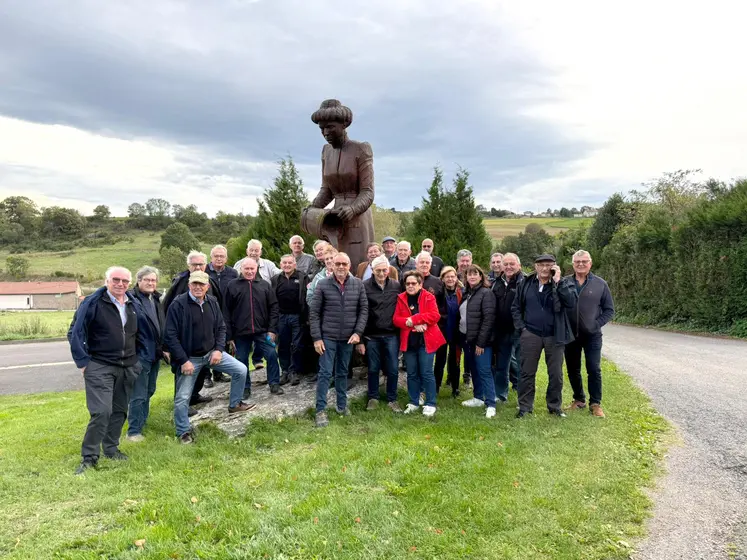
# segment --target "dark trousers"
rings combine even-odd
[[[443,376],[445,367],[447,371],[447,385],[451,387],[452,393],[456,393],[459,389],[460,377],[460,371],[461,349],[456,339],[455,335],[451,342],[443,345],[436,351],[434,370],[436,385],[436,391],[439,391],[443,381]]]
[[[546,403],[549,410],[561,410],[562,402],[563,375],[562,368],[564,353],[564,344],[557,345],[554,337],[540,337],[524,329],[520,337],[521,349],[521,372],[519,380],[518,397],[520,411],[532,411],[534,407],[536,376],[539,360],[544,349],[549,381],[546,394]]]
[[[372,337],[366,341],[366,353],[368,360],[368,398],[379,400],[379,371],[383,371],[386,378],[386,390],[387,402],[394,402],[397,398],[398,368],[399,335]]]
[[[277,351],[281,369],[284,372],[299,374],[303,372],[303,365],[302,361],[303,355],[302,337],[303,337],[302,327],[299,314],[281,314],[279,319]]]
[[[521,370],[521,347],[519,335],[517,333],[516,342],[514,346],[510,362],[509,375],[509,380],[514,390],[518,391],[518,381]]]
[[[118,449],[120,437],[127,413],[130,396],[140,368],[139,364],[132,367],[120,367],[90,361],[85,370],[84,377],[87,407],[90,415],[90,419],[83,440],[81,454],[84,459],[98,461],[101,446],[105,456],[113,455]]]
[[[581,373],[581,351],[584,355],[588,381],[589,401],[590,405],[601,404],[602,394],[601,359],[602,333],[590,334],[580,334],[572,343],[565,345],[565,357],[569,381],[573,390],[573,397],[575,401],[586,402]]]
[[[519,344],[519,332],[513,332],[511,333],[496,333],[493,346],[494,362],[494,368],[493,372],[496,394],[497,398],[503,401],[507,400],[509,387],[511,364],[515,349]],[[515,380],[513,385],[516,386]]]

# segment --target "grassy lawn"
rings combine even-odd
[[[531,223],[538,223],[546,230],[548,234],[553,235],[569,229],[584,226],[589,226],[593,222],[594,218],[546,218],[539,217],[535,218],[493,218],[484,220],[485,226],[488,232],[494,239],[499,240],[510,235],[516,235],[524,231],[527,225]]]
[[[51,311],[29,312],[8,312],[0,311],[0,340],[11,340],[34,339],[62,337],[66,335],[74,313],[73,311]]]
[[[360,401],[353,404],[353,416],[344,420],[333,413],[328,430],[314,430],[310,416],[279,422],[257,421],[244,438],[229,440],[214,427],[201,428],[196,445],[185,447],[175,443],[171,418],[172,377],[164,369],[143,443],[121,445],[132,459],[124,464],[101,459],[99,470],[76,478],[73,474],[87,417],[82,392],[0,398],[0,525],[0,554],[10,558],[280,558],[284,559],[337,558],[420,558],[601,559],[627,558],[651,507],[644,491],[658,470],[666,424],[628,377],[607,362],[604,367],[607,418],[600,421],[582,411],[563,420],[548,416],[538,398],[535,416],[515,421],[515,394],[492,421],[442,395],[435,420],[390,414],[385,408],[368,414]]]

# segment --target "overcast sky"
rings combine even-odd
[[[219,210],[255,213],[257,196],[271,183],[280,157],[292,154],[312,197],[320,183],[320,154],[324,140],[309,117],[323,99],[336,97],[354,111],[349,137],[370,142],[374,148],[377,204],[407,210],[419,204],[431,180],[433,165],[442,165],[449,183],[458,164],[469,170],[478,203],[517,211],[601,204],[612,192],[627,191],[666,171],[701,167],[706,175],[725,180],[747,175],[747,72],[744,60],[744,4],[731,0],[703,2],[631,1],[623,3],[559,1],[321,0],[130,0],[126,2],[28,0],[0,2],[0,198],[24,193],[42,205],[73,206],[87,213],[98,204],[108,204],[116,215],[125,215],[128,203],[158,196],[183,205],[193,203],[211,215]]]

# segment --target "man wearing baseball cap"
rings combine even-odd
[[[512,314],[515,328],[520,331],[521,359],[521,370],[518,386],[519,411],[516,418],[521,418],[533,412],[534,407],[536,374],[540,357],[544,348],[549,381],[546,396],[547,409],[551,414],[561,417],[566,416],[562,409],[563,374],[562,369],[565,345],[574,339],[566,311],[576,305],[577,296],[571,282],[566,278],[561,279],[561,273],[553,255],[543,254],[535,259],[535,271],[517,283],[516,294],[512,306]]]
[[[189,401],[196,378],[196,373],[207,364],[217,371],[223,372],[231,376],[231,383],[228,413],[245,412],[255,407],[241,401],[247,373],[246,366],[225,352],[226,338],[226,327],[218,301],[214,296],[207,294],[210,281],[208,274],[202,271],[195,271],[190,274],[188,287],[189,291],[176,297],[168,309],[164,342],[171,354],[171,362],[172,370],[176,376],[176,388],[174,400],[174,417],[177,437],[183,444],[191,444],[194,440],[188,416]]]

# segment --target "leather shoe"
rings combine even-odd
[[[313,383],[317,382],[318,378],[318,374],[314,374],[306,378],[307,383]]]
[[[213,374],[213,381],[216,382],[223,383],[227,383],[231,381],[231,377],[228,375],[222,372],[218,372],[214,371]]]
[[[251,403],[251,404],[240,401],[236,407],[229,407],[229,413],[233,413],[246,412],[251,410],[256,407],[256,403]]]
[[[188,413],[188,417],[190,417],[194,416],[198,414],[198,410],[195,408],[191,406],[189,406]]]
[[[193,399],[191,404],[194,405],[203,404],[208,403],[213,401],[213,397],[208,395],[205,395],[197,394],[197,396]]]
[[[271,394],[276,395],[284,395],[284,391],[278,384],[274,384],[270,386],[270,390]]]
[[[118,450],[113,453],[114,454],[109,455],[105,455],[108,459],[120,461],[124,461],[128,460],[128,456],[120,451]]]
[[[290,377],[288,373],[287,372],[283,372],[280,378],[279,383],[281,386],[286,384],[290,382]]]
[[[567,416],[562,410],[558,409],[549,409],[549,414],[557,416],[561,418],[566,418]]]
[[[523,418],[526,416],[533,413],[531,412],[533,411],[519,410],[516,415],[516,418],[521,419],[519,418]]]
[[[296,373],[292,373],[290,374],[291,384],[293,386],[297,386],[300,382],[300,376]]]
[[[97,468],[97,462],[93,460],[87,459],[83,459],[75,471],[75,475],[80,475],[84,473],[87,469],[93,469]]]
[[[206,376],[204,382],[204,387],[208,388],[212,388],[214,387],[214,383],[212,377],[210,376]]]

